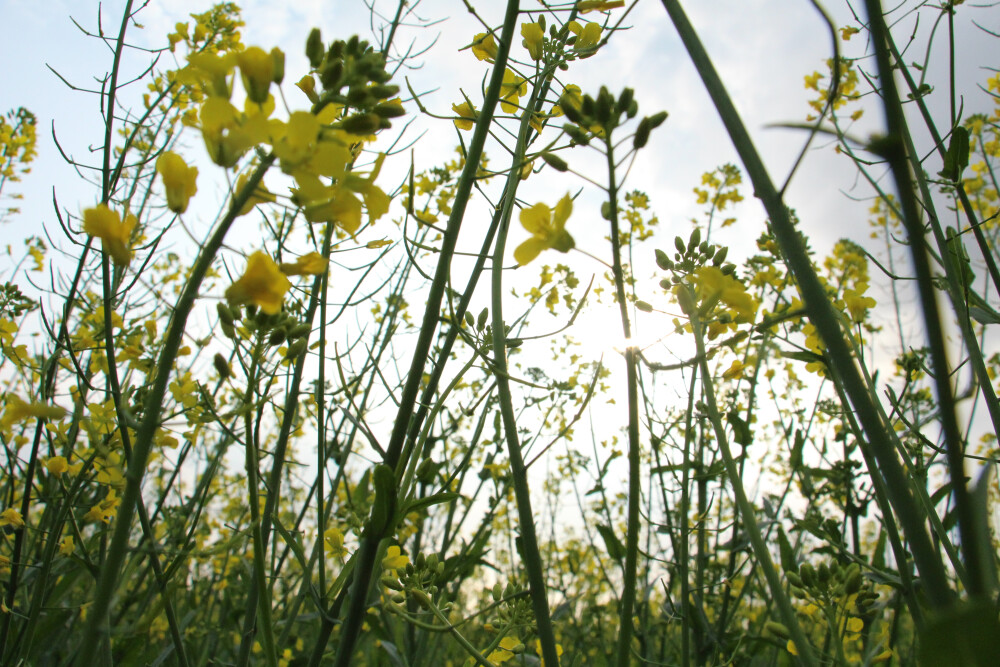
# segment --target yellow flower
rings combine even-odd
[[[542,26],[538,23],[525,23],[521,25],[522,43],[528,51],[531,58],[536,61],[541,59],[543,54],[543,42],[544,32]]]
[[[534,236],[515,248],[514,257],[518,264],[523,266],[535,259],[542,250],[551,248],[563,253],[567,252],[575,246],[574,238],[565,230],[566,222],[572,211],[572,199],[568,193],[559,202],[553,211],[545,203],[539,203],[530,208],[522,209],[520,219],[522,226]]]
[[[43,418],[51,420],[61,419],[65,414],[65,410],[58,406],[40,402],[27,403],[15,394],[8,394],[6,408],[3,420],[4,424],[11,424],[31,419]]]
[[[53,475],[60,476],[69,470],[69,466],[66,458],[62,456],[53,456],[46,461],[45,466],[48,472]]]
[[[130,238],[137,221],[134,215],[127,215],[124,224],[121,220],[119,213],[108,208],[106,204],[101,203],[94,208],[83,210],[83,230],[91,236],[100,238],[104,249],[112,258],[115,263],[121,266],[127,266],[131,260]]]
[[[328,549],[328,553],[335,558],[343,558],[349,553],[344,546],[344,535],[337,527],[333,526],[328,529],[324,532],[324,539]]]
[[[407,555],[401,553],[400,547],[396,545],[392,545],[387,548],[386,555],[381,562],[381,565],[384,570],[395,570],[405,568],[410,561]]]
[[[868,310],[876,305],[876,300],[870,297],[863,296],[868,287],[867,283],[858,283],[855,289],[845,289],[843,299],[846,308],[851,318],[855,323],[859,323],[864,320]]]
[[[472,46],[472,51],[478,60],[483,61],[493,62],[498,52],[498,48],[493,33],[479,33],[475,35]]]
[[[167,203],[168,208],[175,213],[185,213],[190,199],[197,191],[196,180],[198,173],[197,167],[189,167],[180,155],[170,151],[164,151],[157,159],[156,170],[160,175],[166,191]]]
[[[709,313],[720,300],[734,312],[736,322],[750,322],[756,313],[758,305],[751,295],[747,293],[743,285],[731,275],[723,273],[717,266],[705,266],[697,270],[695,274],[695,281],[703,315]]]
[[[517,111],[519,97],[525,95],[527,91],[527,87],[526,80],[518,76],[509,69],[505,71],[501,88],[501,107],[504,112],[509,113],[513,113]]]
[[[75,548],[74,543],[74,538],[71,536],[67,536],[60,542],[59,551],[60,555],[64,556],[68,556],[73,553]]]
[[[317,252],[311,252],[306,255],[300,257],[293,263],[283,263],[279,265],[280,270],[287,276],[304,275],[320,275],[326,272],[328,264],[328,259]]]
[[[269,95],[269,87],[275,76],[275,57],[256,46],[252,46],[236,54],[236,61],[240,69],[243,83],[249,99],[259,104],[265,102]]]
[[[577,8],[580,13],[587,13],[591,11],[608,11],[612,9],[624,7],[626,2],[622,0],[601,1],[603,0],[580,0],[577,4]]]
[[[242,216],[248,213],[258,204],[277,201],[275,195],[267,190],[261,181],[237,214]],[[238,177],[234,191],[234,198],[242,192],[249,177],[249,173],[245,172]]]
[[[275,154],[280,160],[282,171],[290,174],[295,168],[310,159],[316,151],[321,129],[321,123],[315,115],[304,111],[296,111],[290,115],[287,123],[282,124],[276,134],[273,148]]]
[[[248,99],[247,108],[251,107],[258,113],[242,114],[225,98],[212,96],[208,98],[202,106],[200,112],[200,124],[204,142],[210,157],[214,163],[227,168],[234,166],[250,147],[269,139],[269,129],[266,112],[272,105],[257,105]]]
[[[15,529],[23,528],[24,524],[24,521],[19,511],[12,508],[6,508],[0,515],[0,527],[5,527],[9,526]]]
[[[492,663],[497,664],[501,664],[513,658],[515,654],[514,650],[522,644],[517,637],[507,636],[500,640],[498,648],[491,652],[487,659]]]
[[[468,101],[458,105],[452,105],[452,109],[459,117],[454,120],[455,126],[461,130],[471,130],[477,117],[477,110]]]
[[[86,521],[100,521],[108,525],[116,515],[121,502],[114,488],[109,488],[108,492],[104,500],[91,508],[82,518]]]
[[[578,21],[571,21],[568,25],[569,30],[575,34],[577,38],[573,46],[574,50],[579,51],[594,48],[600,42],[602,35],[602,27],[597,22],[589,22],[583,27]]]
[[[319,97],[315,90],[315,80],[311,74],[307,74],[302,77],[295,85],[307,96],[311,103],[315,104],[319,101]]]
[[[225,295],[230,304],[235,305],[254,303],[266,314],[274,314],[280,311],[285,293],[290,289],[291,283],[270,256],[260,251],[256,251],[249,257],[244,274],[226,290]]]

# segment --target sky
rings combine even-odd
[[[52,137],[54,132],[66,152],[81,160],[101,141],[101,118],[95,98],[69,89],[52,70],[77,87],[93,87],[95,76],[109,68],[111,49],[83,35],[73,21],[93,32],[98,28],[98,3],[78,0],[0,0],[0,15],[10,27],[0,45],[0,112],[23,104],[39,116],[39,155],[32,172],[16,188],[25,194],[21,215],[0,228],[0,243],[7,244],[55,225],[52,203],[53,188],[63,209],[74,213],[95,203],[95,189],[85,185],[60,157]],[[646,191],[661,223],[657,246],[670,248],[674,234],[689,235],[691,218],[702,215],[692,192],[703,174],[726,162],[739,163],[721,124],[660,2],[643,0],[628,14],[622,29],[596,57],[574,64],[565,79],[594,94],[601,84],[618,93],[625,85],[635,89],[641,115],[666,110],[670,115],[635,161],[624,188]],[[783,182],[805,139],[803,131],[769,126],[804,121],[813,92],[803,88],[804,76],[819,69],[830,55],[830,36],[812,4],[805,0],[702,0],[684,4],[776,183]],[[410,4],[424,25],[403,28],[395,44],[424,52],[404,74],[428,108],[438,114],[451,115],[451,104],[462,101],[459,88],[475,100],[489,67],[461,49],[483,28],[461,0],[425,0]],[[854,168],[820,139],[798,172],[786,196],[816,250],[825,254],[839,237],[849,236],[862,242],[867,235],[868,188],[859,185]],[[289,4],[263,0],[242,2],[245,44],[282,47],[288,55],[286,94],[298,93],[289,84],[307,70],[302,46],[311,27],[320,27],[327,40],[356,33],[372,38],[370,15],[361,0],[300,0]],[[971,24],[971,20],[1000,32],[1000,11],[966,5],[959,14],[959,82],[983,81],[988,74],[977,68],[996,54],[995,40]],[[148,48],[161,47],[174,24],[210,6],[202,0],[150,1],[137,18],[145,29],[129,31],[131,44]],[[417,116],[408,136],[419,137],[414,154],[418,171],[452,158],[457,134],[451,123]],[[734,259],[753,251],[753,241],[763,229],[764,211],[745,182],[744,201],[732,214],[740,221],[727,232]],[[605,252],[597,194],[592,188],[577,203],[570,226],[579,247],[595,253]],[[554,205],[563,194],[585,185],[579,177],[547,171],[524,182],[518,197]],[[905,11],[918,3],[908,2],[893,15],[899,35],[927,35],[933,11],[921,16]],[[580,148],[562,154],[575,169],[602,181],[599,155]],[[939,37],[926,64],[931,83],[943,82],[944,38]],[[500,26],[504,3],[468,0],[488,25]],[[863,140],[882,126],[878,111],[870,107],[851,132]],[[123,2],[115,0],[101,4],[104,32],[116,34]],[[838,0],[826,7],[838,26],[851,23],[851,4]],[[151,62],[150,54],[133,52],[122,75],[139,74]],[[410,162],[404,158],[387,164],[384,183],[396,185]],[[863,35],[842,43],[846,55],[858,55],[864,48]],[[386,17],[395,11],[396,2],[375,1],[374,11]],[[511,251],[526,235],[515,224],[508,243]],[[499,147],[487,148],[497,167],[504,161]],[[969,108],[984,107],[985,94],[965,101]],[[164,53],[158,67],[174,67],[170,53]],[[191,135],[186,145],[200,151],[198,137]],[[482,202],[470,214],[489,214]],[[521,9],[537,9],[539,4],[524,0]],[[924,61],[923,52],[912,52],[912,60]],[[518,36],[513,50],[523,53]],[[599,265],[582,270],[601,273]]]

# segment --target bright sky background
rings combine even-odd
[[[71,82],[84,87],[111,65],[111,50],[81,34],[68,17],[89,29],[97,28],[97,3],[78,0],[0,0],[0,15],[8,29],[0,46],[0,112],[23,104],[39,116],[39,157],[23,183],[10,185],[25,194],[22,215],[0,229],[0,242],[12,243],[47,226],[59,235],[50,201],[53,186],[63,208],[75,213],[95,202],[95,190],[82,184],[57,153],[49,132],[53,126],[68,153],[84,160],[101,139],[101,119],[95,98],[68,90],[45,65],[49,64]],[[617,93],[624,86],[634,87],[642,115],[665,109],[671,114],[636,162],[624,187],[646,191],[662,224],[657,246],[671,248],[674,234],[689,235],[691,218],[702,215],[692,192],[702,173],[737,157],[660,2],[642,0],[625,21],[628,30],[617,35],[596,57],[573,65],[565,79],[594,94],[602,83]],[[807,0],[701,0],[684,3],[776,182],[781,184],[805,138],[803,131],[766,128],[768,124],[804,121],[813,92],[804,89],[803,76],[819,69],[830,55],[830,37],[814,8]],[[430,27],[402,30],[395,47],[431,48],[416,61],[423,67],[405,73],[430,110],[450,116],[452,103],[460,102],[459,86],[475,101],[488,66],[461,49],[482,29],[460,0],[425,0],[417,4],[417,13]],[[307,70],[302,48],[311,26],[321,27],[326,41],[356,33],[371,39],[369,14],[361,0],[300,0],[287,4],[264,0],[242,2],[245,44],[282,47],[288,56],[285,90],[288,100],[299,100],[292,83]],[[844,193],[867,198],[866,186],[856,187],[854,168],[821,139],[798,173],[786,197],[819,254],[825,254],[839,237],[867,238],[866,203],[852,202]],[[971,18],[993,31],[1000,30],[998,10],[961,7],[958,44],[959,74],[966,90],[988,74],[975,68],[996,53],[996,41],[969,23]],[[145,30],[129,30],[132,44],[159,48],[175,23],[209,7],[204,0],[153,1],[138,17]],[[452,158],[457,139],[451,122],[418,118],[408,136],[426,132],[415,149],[418,171]],[[569,227],[581,248],[604,255],[605,222],[601,219],[593,190],[577,202]],[[739,220],[727,238],[733,259],[752,252],[765,215],[745,182],[745,203],[733,213]],[[523,184],[518,196],[529,202],[543,201],[553,205],[566,192],[584,185],[578,177],[546,170]],[[603,181],[595,152],[579,149],[563,154],[576,169]],[[495,0],[472,2],[488,24],[499,27],[505,3]],[[946,42],[943,32],[928,63],[930,81],[941,82]],[[122,0],[103,3],[105,33],[117,34]],[[410,165],[401,156],[388,166],[381,183],[392,188]],[[882,123],[871,108],[851,132],[864,139]],[[840,26],[850,23],[851,11],[843,0],[830,0],[828,9]],[[139,73],[149,60],[134,52],[122,75]],[[865,47],[861,35],[842,45],[847,56],[856,55]],[[508,255],[526,236],[515,221],[508,244]],[[374,7],[385,16],[395,11],[396,2],[379,0]],[[496,148],[488,149],[494,168],[503,165],[505,156]],[[984,92],[976,99],[966,99],[967,109],[985,108]],[[186,142],[192,153],[204,151],[193,133]],[[900,16],[904,35],[910,32],[914,16]],[[159,67],[174,67],[170,53],[165,53]],[[211,190],[204,174],[199,180],[199,193]],[[489,211],[480,202],[470,215],[486,215]],[[597,265],[578,270],[585,281],[587,271],[601,272]],[[513,53],[525,57],[518,35]],[[523,0],[522,9],[537,9],[535,1]],[[655,303],[661,294],[639,295]],[[924,54],[915,52],[909,60],[923,60]],[[379,237],[380,229],[361,241]],[[552,264],[563,258],[543,257]]]

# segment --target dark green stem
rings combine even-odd
[[[756,196],[761,199],[789,268],[801,291],[809,319],[822,335],[830,362],[840,370],[848,396],[871,445],[880,469],[871,473],[884,475],[890,499],[910,546],[932,604],[939,607],[947,605],[953,597],[942,561],[931,542],[925,526],[923,513],[909,492],[907,475],[896,457],[885,424],[881,421],[840,327],[840,321],[809,259],[805,246],[750,137],[695,31],[677,0],[661,0],[681,38],[723,122],[753,184]]]

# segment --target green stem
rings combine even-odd
[[[613,274],[622,327],[626,346],[625,353],[628,406],[628,495],[625,562],[623,576],[623,586],[619,609],[619,628],[616,663],[621,667],[627,667],[631,660],[631,642],[633,631],[632,613],[635,603],[639,545],[641,485],[640,480],[640,440],[638,402],[637,347],[631,342],[632,334],[624,283],[617,201],[618,189],[611,132],[607,130],[605,143],[609,183],[608,188],[608,198],[610,218]]]
[[[201,284],[206,276],[225,237],[242,207],[252,194],[275,159],[273,155],[268,155],[249,178],[243,189],[234,199],[228,213],[220,222],[201,250],[171,315],[143,413],[143,419],[137,431],[136,442],[125,475],[126,483],[105,562],[98,579],[94,601],[88,615],[87,629],[78,654],[80,665],[95,665],[95,656],[99,643],[108,639],[111,631],[106,619],[117,585],[118,577],[128,551],[131,526],[140,494],[146,465],[160,421],[162,406],[174,361],[181,346],[187,319],[197,298]]]
[[[522,556],[529,583],[533,609],[543,657],[547,665],[558,666],[559,662],[547,598],[547,589],[532,511],[527,469],[523,457],[517,429],[517,421],[512,402],[506,352],[507,340],[503,314],[503,262],[507,235],[515,201],[514,188],[519,177],[519,165],[523,159],[533,101],[533,97],[527,106],[528,111],[523,114],[504,201],[502,218],[497,232],[493,255],[491,295],[492,340],[493,352],[492,368],[496,383],[503,427],[509,458],[518,514]]]
[[[870,29],[877,60],[888,133],[885,142],[885,156],[891,168],[900,198],[904,224],[907,230],[931,357],[940,418],[945,439],[947,460],[958,518],[959,531],[968,574],[968,592],[973,597],[986,594],[985,578],[974,514],[965,479],[963,439],[955,411],[955,400],[950,382],[951,374],[930,263],[927,252],[925,235],[907,156],[905,139],[909,134],[887,49],[888,29],[885,25],[880,0],[866,0]],[[947,267],[949,253],[943,256]]]
[[[723,122],[752,182],[756,196],[761,199],[789,268],[801,291],[809,319],[822,335],[830,360],[841,372],[847,394],[867,436],[880,469],[870,472],[884,475],[890,500],[906,536],[932,603],[939,607],[947,606],[953,596],[943,564],[926,531],[923,513],[908,490],[908,478],[893,450],[886,426],[880,419],[840,328],[839,320],[810,261],[804,244],[752,141],[708,55],[677,0],[661,0],[681,38]]]
[[[717,405],[715,392],[706,357],[702,323],[696,311],[689,314],[697,350],[702,378],[702,385],[709,418],[711,422],[738,510],[743,521],[755,555],[763,572],[769,588],[797,650],[800,663],[809,666],[818,665],[811,645],[798,623],[794,608],[785,591],[764,540],[755,516],[755,510],[748,500],[737,465],[733,456]]]
[[[450,277],[451,263],[470,194],[481,162],[484,146],[499,98],[511,42],[514,35],[519,6],[518,0],[509,0],[495,65],[468,151],[464,170],[459,180],[442,243],[434,278],[428,291],[423,319],[404,387],[400,397],[399,407],[383,463],[395,468],[398,464],[422,381],[423,373],[440,318],[441,303]],[[378,547],[384,536],[368,529],[360,541],[351,591],[351,600],[345,615],[334,663],[335,667],[348,667],[364,618],[370,584],[375,570]],[[333,621],[326,614],[309,664],[317,667],[322,660],[326,644],[333,629]]]

